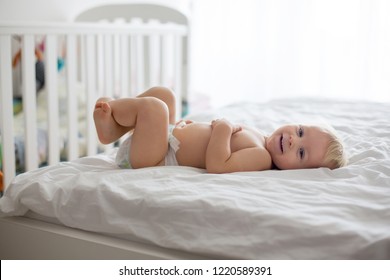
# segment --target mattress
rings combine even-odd
[[[160,246],[213,257],[241,259],[390,259],[390,124],[389,120],[390,104],[384,103],[339,101],[323,99],[286,99],[260,103],[247,103],[237,104],[187,117],[196,121],[207,121],[223,117],[235,122],[254,126],[266,134],[287,123],[326,123],[332,125],[345,144],[349,158],[349,165],[335,170],[324,168],[301,170],[246,172],[227,174],[208,174],[202,169],[186,167],[156,167],[134,170],[119,169],[115,164],[114,160],[117,149],[113,149],[107,153],[42,168],[19,175],[6,190],[0,201],[0,216],[18,216],[31,212],[54,219],[67,226],[133,240],[137,240]]]

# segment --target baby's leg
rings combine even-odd
[[[95,105],[94,118],[99,139],[104,145],[115,141],[127,132],[134,129],[130,154],[131,165],[135,168],[155,166],[163,161],[167,152],[168,146],[168,123],[175,124],[175,98],[173,92],[167,88],[161,87],[154,87],[134,98],[126,98],[115,100],[108,98],[100,98]]]
[[[104,144],[108,144],[117,140],[126,133],[134,128],[134,120],[130,120],[128,119],[120,124],[115,120],[112,114],[111,104],[114,100],[112,98],[102,97],[97,100],[94,112],[94,119],[96,128],[100,142]],[[176,112],[175,103],[175,97],[172,91],[165,87],[152,87],[143,93],[137,96],[137,98],[152,97],[158,98],[167,105],[169,114],[169,124],[175,124],[175,116]],[[127,117],[132,108],[130,107],[126,108],[126,101],[121,101],[125,99],[115,100],[116,107],[121,108],[120,111]],[[123,106],[117,106],[118,103],[123,103]],[[122,113],[115,114],[120,118]],[[129,126],[122,125],[125,124],[129,124]]]
[[[130,162],[133,168],[149,167],[159,165],[164,159],[168,149],[168,126],[169,116],[168,107],[165,102],[157,98],[145,96],[141,98],[127,98],[110,101],[109,104],[112,110],[112,115],[117,124],[123,127],[134,128],[131,145],[130,156]]]
[[[161,100],[167,105],[169,113],[169,123],[171,124],[175,124],[176,122],[176,103],[175,96],[172,90],[168,88],[164,87],[152,87],[143,93],[137,96],[138,97],[155,97]]]
[[[96,129],[100,142],[104,144],[108,144],[113,142],[117,140],[127,132],[131,129],[130,128],[119,125],[115,120],[112,115],[112,111],[110,103],[113,99],[104,97],[98,99],[96,103],[93,115]]]

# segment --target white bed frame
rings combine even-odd
[[[45,36],[45,64],[46,86],[48,97],[48,165],[54,165],[60,162],[59,131],[59,109],[57,58],[59,37],[66,39],[66,60],[68,140],[67,159],[71,160],[79,157],[77,122],[77,97],[73,94],[76,83],[82,83],[86,86],[87,104],[87,155],[97,154],[97,141],[92,116],[95,101],[100,96],[133,96],[154,85],[170,86],[176,93],[177,100],[182,101],[187,94],[188,52],[188,25],[166,22],[170,19],[144,21],[147,17],[140,15],[140,19],[128,18],[114,21],[112,17],[103,22],[84,23],[28,23],[0,22],[0,120],[3,172],[3,183],[6,188],[14,178],[16,169],[15,163],[14,144],[12,62],[11,39],[16,35],[22,38],[23,109],[25,114],[26,172],[38,168],[37,148],[38,144],[37,136],[34,52],[36,35]],[[66,227],[25,217],[0,218],[0,259],[185,259],[202,257],[150,245],[113,238]],[[151,8],[158,14],[160,9],[170,10],[177,15],[177,11],[160,5],[149,5],[146,10],[139,4],[131,11],[147,11]],[[75,17],[75,21],[97,21],[93,13],[87,11]],[[116,6],[113,18],[122,17],[115,12],[129,10],[128,6]],[[100,7],[98,13],[111,7]],[[176,111],[181,112],[180,101]]]
[[[210,259],[210,257],[203,256],[160,247],[154,245],[125,240],[103,235],[62,226],[25,217],[8,217],[0,219],[0,259],[73,259],[77,260],[86,259],[151,259]]]

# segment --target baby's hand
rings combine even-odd
[[[223,119],[216,119],[211,122],[211,125],[212,129],[213,129],[218,126],[227,126],[231,128],[232,132],[232,134],[234,134],[242,130],[242,127],[239,125],[235,125],[228,121],[229,120]]]
[[[188,124],[190,124],[194,122],[191,120],[181,120],[177,122],[176,122],[175,126],[179,126],[182,127]]]
[[[185,120],[185,123],[188,124],[192,124],[194,122],[191,120]]]

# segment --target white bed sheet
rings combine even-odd
[[[108,154],[82,158],[72,162],[65,162],[17,176],[0,201],[1,216],[23,215],[30,210],[41,215],[54,217],[67,226],[149,242],[164,247],[183,250],[213,257],[256,259],[390,259],[390,104],[350,102],[338,102],[323,100],[292,99],[274,101],[264,104],[247,104],[233,105],[214,112],[206,112],[192,117],[196,120],[207,121],[217,117],[226,117],[231,120],[255,126],[267,133],[285,123],[297,122],[302,123],[327,121],[336,129],[346,145],[350,158],[350,165],[333,171],[325,168],[306,170],[247,172],[221,175],[207,174],[201,169],[183,167],[159,167],[136,170],[120,170],[114,164],[115,149]]]

